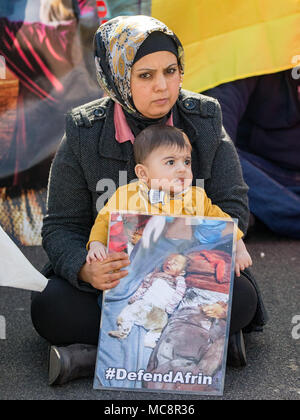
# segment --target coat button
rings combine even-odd
[[[183,106],[188,110],[192,110],[196,108],[196,101],[194,99],[188,98],[183,101]]]
[[[96,109],[95,109],[93,113],[94,113],[95,117],[103,117],[105,114],[105,109],[101,107],[100,107]]]

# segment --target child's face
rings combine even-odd
[[[191,185],[193,176],[191,168],[191,150],[187,147],[183,149],[180,149],[176,146],[161,146],[150,153],[143,165],[139,165],[144,169],[143,176],[137,176],[147,183],[148,187],[154,189],[163,191],[174,194],[180,193]]]
[[[182,255],[173,255],[175,256],[171,256],[164,262],[163,267],[163,271],[168,274],[174,276],[178,276],[185,268],[186,262],[186,258]]]

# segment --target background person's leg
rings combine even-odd
[[[281,171],[276,167],[277,174],[271,176],[268,172],[273,171],[273,165],[267,162],[262,159],[248,153],[239,151],[239,155],[245,181],[249,187],[248,195],[250,211],[262,221],[267,226],[273,231],[282,235],[300,239],[300,196],[296,193],[299,189],[300,185],[300,180],[292,176],[287,179],[287,171]],[[266,171],[262,170],[264,164]]]

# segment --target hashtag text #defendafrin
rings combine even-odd
[[[145,372],[142,368],[138,372],[132,371],[127,372],[127,370],[123,368],[108,368],[105,375],[107,380],[111,380],[113,379],[121,381],[126,380],[133,381],[137,381],[171,383],[193,384],[206,385],[211,385],[213,381],[211,376],[203,375],[203,373],[198,373],[198,375],[195,375],[190,372],[186,372],[184,373],[180,371],[175,372],[171,371],[163,374],[161,373],[157,373]]]

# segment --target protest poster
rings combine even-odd
[[[230,219],[182,216],[176,217],[125,212],[112,212],[110,220],[108,250],[128,252],[131,261],[128,274],[116,287],[103,293],[100,303],[102,310],[98,351],[94,382],[94,389],[127,389],[141,391],[157,391],[211,395],[223,395],[233,285],[236,236],[236,224]]]

